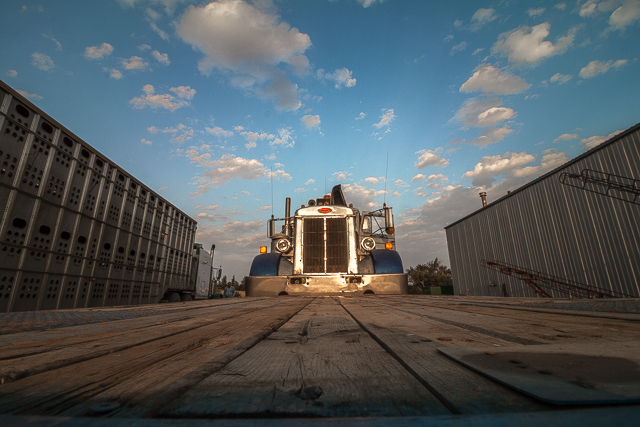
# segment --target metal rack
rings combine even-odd
[[[570,297],[581,298],[632,298],[634,296],[611,290],[588,285],[574,281],[570,281],[556,276],[524,268],[503,262],[482,260],[480,263],[481,266],[515,278],[523,281],[529,286],[541,297],[549,298],[552,296],[546,291],[550,290],[566,294]]]
[[[617,199],[636,204],[640,204],[640,180],[599,171],[584,169],[579,174],[566,172],[560,175],[559,179],[562,184],[578,188]]]

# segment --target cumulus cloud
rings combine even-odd
[[[278,135],[274,139],[269,142],[270,145],[278,145],[284,148],[291,148],[294,146],[295,142],[293,139],[290,129],[283,128],[278,131]]]
[[[177,32],[183,40],[205,55],[197,64],[201,72],[208,75],[213,69],[232,72],[235,79],[231,82],[246,90],[252,91],[260,96],[273,99],[279,109],[296,110],[302,105],[297,96],[297,86],[289,81],[284,72],[276,68],[281,64],[287,64],[298,68],[303,61],[299,57],[311,44],[310,37],[284,22],[278,22],[277,16],[243,1],[223,0],[200,6],[189,6],[184,13],[177,24]]]
[[[595,147],[623,132],[623,130],[617,130],[606,136],[595,135],[581,140],[580,143],[585,151]]]
[[[267,176],[268,172],[262,163],[255,159],[248,159],[229,154],[224,155],[217,159],[212,159],[211,153],[199,148],[191,148],[184,153],[190,161],[204,168],[202,174],[196,178],[193,184],[196,186],[195,196],[201,195],[213,188],[224,185],[230,181],[238,179],[249,180],[254,180]],[[274,172],[275,177],[282,176],[284,171]]]
[[[8,77],[12,77],[13,78],[17,76],[18,74],[19,73],[15,70],[8,70],[6,74]]]
[[[170,65],[170,61],[167,53],[160,53],[159,51],[155,50],[153,51],[152,52],[152,56],[160,63],[164,65]]]
[[[472,31],[477,31],[485,25],[490,22],[494,21],[497,17],[494,9],[488,8],[479,8],[474,14],[471,19],[471,24],[469,28]]]
[[[367,8],[377,3],[382,3],[386,0],[356,0],[365,8]]]
[[[133,56],[128,59],[122,59],[121,62],[122,67],[126,70],[145,70],[149,64],[140,57],[138,56]]]
[[[586,66],[581,69],[579,73],[579,76],[584,79],[588,79],[607,72],[612,68],[616,69],[621,67],[625,65],[628,61],[625,59],[621,59],[616,61],[610,61],[604,62],[596,60],[592,61]]]
[[[219,138],[228,138],[233,136],[234,135],[233,131],[228,130],[224,130],[224,129],[218,126],[211,128],[209,127],[205,127],[205,131]]]
[[[383,127],[389,127],[390,125],[396,117],[394,113],[394,109],[382,109],[383,114],[380,117],[380,121],[372,125],[378,129],[380,129]]]
[[[530,17],[536,17],[544,13],[545,9],[546,8],[530,8],[532,9],[528,9],[527,12]]]
[[[319,126],[321,122],[320,117],[319,115],[306,115],[301,118],[301,120],[307,128],[312,128],[317,127]]]
[[[379,190],[367,188],[367,187],[360,184],[351,184],[347,183],[342,185],[342,189],[347,203],[351,203],[361,209],[377,209],[381,207],[381,203],[376,200],[377,197],[386,195],[385,189]]]
[[[121,71],[117,69],[107,69],[105,68],[104,70],[109,72],[110,78],[112,78],[118,80],[124,77]]]
[[[375,177],[368,177],[364,179],[364,181],[372,185],[377,185],[378,183],[379,182],[385,178],[381,177],[379,178]]]
[[[546,150],[543,155],[539,165],[529,166],[525,166],[536,161],[536,156],[525,152],[507,152],[503,155],[484,156],[475,166],[474,169],[466,172],[461,176],[464,178],[471,178],[473,186],[484,187],[497,181],[496,177],[501,176],[520,178],[528,178],[541,175],[565,163],[569,160],[565,153]]]
[[[441,173],[437,173],[439,174],[432,174],[427,177],[426,181],[429,182],[437,182],[435,181],[447,182],[448,180],[448,178]]]
[[[428,166],[432,166],[445,167],[450,163],[448,159],[441,158],[439,154],[435,151],[429,150],[421,150],[415,153],[420,155],[417,161],[414,165],[416,169],[422,169]]]
[[[532,27],[524,26],[508,32],[502,33],[492,48],[492,53],[507,56],[509,61],[520,63],[534,64],[541,60],[564,52],[574,42],[576,29],[571,29],[567,35],[559,38],[555,46],[551,41],[544,40],[550,33],[551,25],[547,22]]]
[[[113,46],[108,43],[102,43],[101,45],[95,46],[85,47],[84,57],[90,60],[101,59],[105,57],[110,55],[113,51]]]
[[[335,82],[335,88],[346,87],[352,87],[356,85],[356,79],[351,76],[353,72],[345,68],[336,69],[333,73],[326,73],[324,69],[318,69],[316,73],[317,77],[321,80],[330,80]]]
[[[191,128],[181,123],[175,127],[166,127],[161,129],[154,126],[147,127],[147,129],[151,134],[163,133],[171,135],[170,141],[175,143],[182,144],[189,140],[191,140],[194,134],[194,130]]]
[[[473,126],[476,127],[483,127],[494,126],[503,121],[508,120],[516,116],[516,112],[512,109],[507,107],[501,107],[502,102],[499,98],[487,99],[472,98],[465,101],[465,102],[452,119],[452,121],[462,122],[465,127]]]
[[[37,68],[43,71],[48,71],[54,68],[56,63],[52,60],[48,55],[36,52],[31,55],[32,59],[32,65]]]
[[[426,175],[419,173],[420,174],[416,174],[412,179],[412,181],[417,182],[423,181],[426,177]]]
[[[191,90],[188,86],[182,86],[175,88],[171,88],[170,90],[177,94],[179,99],[169,94],[156,94],[155,89],[153,85],[148,84],[143,87],[144,94],[140,97],[136,97],[129,101],[135,109],[141,109],[147,107],[154,109],[163,108],[172,111],[190,105],[189,101],[195,93],[195,90]]]
[[[473,71],[473,75],[460,87],[459,92],[470,92],[481,91],[485,93],[502,94],[515,94],[520,93],[529,88],[531,86],[524,79],[510,74],[497,68],[490,64],[481,64]]]
[[[142,144],[148,145],[152,145],[152,141],[148,140],[144,138],[142,138],[141,141]]]
[[[570,140],[577,139],[578,137],[578,135],[574,133],[573,134],[567,133],[565,133],[558,136],[558,137],[553,140],[553,142],[556,142],[566,140]]]
[[[561,84],[567,83],[568,81],[572,79],[572,75],[564,75],[560,73],[555,73],[550,79],[551,82]]]
[[[590,17],[602,12],[607,13],[612,12],[608,21],[611,29],[616,30],[625,30],[628,26],[633,25],[636,21],[640,20],[640,0],[589,0],[581,5],[579,13],[581,17]]]

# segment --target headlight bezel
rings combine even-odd
[[[364,237],[361,241],[361,247],[363,251],[369,252],[374,249],[375,249],[376,245],[375,241],[373,238],[366,236],[368,237]]]
[[[287,239],[279,239],[276,243],[276,250],[277,250],[281,253],[285,253],[289,251],[292,247],[291,242]]]

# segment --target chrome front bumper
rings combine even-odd
[[[308,275],[292,276],[247,276],[245,281],[246,287],[246,295],[252,297],[259,297],[285,295],[359,295],[372,293],[378,295],[408,294],[408,280],[406,274],[369,274],[367,275],[341,275],[319,276]]]

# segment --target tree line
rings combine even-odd
[[[409,289],[411,293],[422,293],[422,288],[429,287],[451,286],[453,285],[451,269],[445,265],[436,257],[435,259],[425,264],[419,264],[415,267],[411,267],[405,271],[407,271],[410,288]]]

